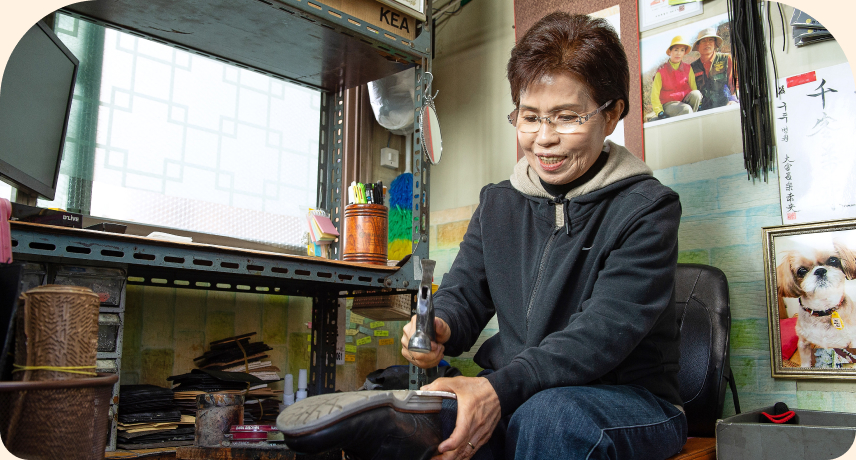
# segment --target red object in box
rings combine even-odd
[[[273,431],[279,431],[275,425],[233,425],[230,430],[231,433],[239,432],[256,431],[270,432]]]
[[[235,441],[267,441],[269,432],[280,432],[275,425],[233,425],[230,429],[231,438]]]

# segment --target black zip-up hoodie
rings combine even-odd
[[[517,166],[511,180],[485,186],[457,256],[434,298],[436,314],[451,326],[451,338],[445,345],[445,354],[455,357],[470,349],[495,312],[500,331],[483,344],[473,360],[481,367],[496,370],[487,377],[499,397],[503,416],[510,414],[535,393],[553,387],[593,384],[637,384],[676,405],[682,405],[678,390],[679,335],[673,293],[678,248],[677,238],[681,209],[678,195],[655,179],[647,166],[622,147],[607,141],[603,151],[608,157],[603,167],[592,179],[570,190],[559,202],[549,196],[523,158]]]

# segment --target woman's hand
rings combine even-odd
[[[449,340],[451,332],[450,328],[444,320],[435,317],[434,323],[436,334],[436,341],[431,341],[431,353],[426,353],[412,352],[407,349],[411,336],[415,333],[416,327],[416,315],[414,315],[409,323],[403,328],[403,332],[401,340],[402,348],[401,353],[407,360],[418,367],[425,369],[437,366],[444,355],[444,343]]]
[[[431,384],[422,387],[421,390],[444,391],[455,393],[457,397],[457,411],[456,426],[450,438],[442,442],[438,448],[440,455],[436,456],[431,460],[447,460],[470,459],[476,451],[488,442],[501,416],[501,407],[496,393],[489,381],[482,377],[455,377],[453,378],[440,378]]]

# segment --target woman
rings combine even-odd
[[[665,458],[678,452],[686,440],[686,423],[677,386],[679,336],[673,298],[680,205],[677,194],[654,179],[648,167],[622,147],[604,140],[628,112],[629,73],[626,56],[615,32],[603,20],[555,12],[536,23],[514,47],[507,69],[515,109],[509,116],[525,155],[515,168],[510,180],[484,187],[455,262],[434,297],[437,339],[430,353],[411,353],[405,348],[415,328],[415,319],[404,328],[402,355],[421,368],[434,367],[445,354],[455,356],[469,349],[495,313],[500,331],[483,344],[473,360],[487,370],[478,377],[440,379],[422,389],[455,392],[458,400],[444,403],[443,415],[447,421],[438,458],[557,458]]]

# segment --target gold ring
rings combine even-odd
[[[474,450],[477,448],[470,442],[466,443],[470,446],[469,447],[473,449]]]

